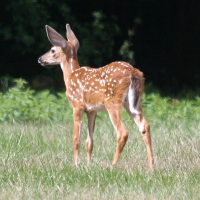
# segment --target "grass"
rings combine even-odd
[[[89,199],[93,200],[98,199],[171,199],[200,199],[199,187],[200,183],[200,122],[192,120],[156,120],[149,116],[149,122],[151,126],[151,131],[155,164],[155,173],[149,173],[148,168],[146,149],[138,130],[132,121],[123,113],[123,120],[130,131],[130,135],[119,162],[115,168],[110,165],[115,151],[116,139],[116,135],[107,115],[102,114],[97,118],[94,139],[94,147],[91,167],[87,167],[86,162],[86,152],[84,146],[87,128],[85,121],[84,123],[81,141],[80,158],[80,164],[79,168],[73,167],[72,124],[72,119],[69,119],[66,123],[49,121],[45,123],[37,121],[29,122],[10,122],[1,123],[0,136],[0,189],[1,199]]]
[[[15,86],[0,94],[0,171],[0,189],[1,199],[93,199],[121,199],[200,199],[199,189],[200,181],[200,139],[199,135],[200,129],[200,96],[191,95],[192,99],[177,100],[174,105],[169,97],[161,97],[158,92],[152,91],[147,87],[146,91],[151,91],[147,96],[146,92],[143,96],[143,107],[151,127],[152,140],[155,163],[155,173],[150,173],[148,169],[146,149],[138,130],[134,123],[123,110],[122,114],[122,118],[130,133],[129,139],[125,147],[118,164],[115,168],[111,166],[112,159],[114,155],[116,143],[116,135],[107,114],[100,113],[97,118],[94,139],[94,148],[91,166],[87,168],[86,161],[86,152],[84,146],[86,138],[87,127],[86,118],[84,118],[84,122],[82,136],[82,143],[80,151],[80,163],[79,168],[74,167],[73,160],[72,129],[73,129],[72,112],[67,101],[64,93],[57,94],[53,94],[47,91],[36,92],[29,88],[25,87],[26,82],[22,79],[18,79]]]

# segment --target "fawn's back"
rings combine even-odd
[[[75,105],[78,104],[83,106],[85,111],[106,111],[104,104],[110,101],[115,102],[113,103],[118,103],[122,102],[125,98],[127,94],[127,90],[130,84],[132,76],[136,78],[142,83],[139,83],[143,85],[143,73],[138,70],[139,69],[134,68],[129,64],[125,62],[114,62],[101,68],[95,69],[96,68],[84,67],[80,68],[74,71],[71,75],[70,81],[68,81],[68,89],[66,94],[71,104]]]

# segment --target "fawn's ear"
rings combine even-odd
[[[79,42],[74,33],[71,29],[69,24],[67,24],[66,27],[67,33],[66,34],[68,41],[72,42],[72,44],[74,45],[76,52],[78,50],[79,46]]]
[[[62,48],[64,50],[66,50],[68,47],[69,49],[69,47],[65,39],[58,33],[52,28],[49,26],[47,25],[45,26],[46,30],[47,36],[49,40],[53,46],[58,46]]]

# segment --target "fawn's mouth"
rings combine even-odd
[[[46,67],[46,63],[44,62],[40,62],[41,65],[45,67]]]
[[[40,57],[38,60],[38,63],[44,67],[49,69],[55,67],[56,63],[54,65],[53,63],[51,64],[46,61],[42,61]]]

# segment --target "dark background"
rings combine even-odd
[[[199,88],[200,82],[200,1],[178,0],[174,1],[170,0],[154,0],[150,1],[146,0],[125,0],[121,1],[107,0],[96,1],[86,0],[70,0],[66,1],[46,0],[9,0],[0,2],[1,13],[0,14],[0,78],[7,76],[25,78],[36,87],[43,86],[39,82],[46,81],[46,87],[54,87],[57,89],[63,88],[62,74],[59,67],[49,70],[42,67],[37,63],[38,57],[48,51],[51,46],[46,36],[44,26],[47,24],[53,27],[64,36],[65,34],[65,24],[69,23],[79,40],[80,44],[80,48],[78,52],[79,60],[81,66],[86,65],[95,67],[99,67],[118,60],[126,60],[145,73],[146,81],[152,83],[161,90],[163,94],[174,94],[180,92],[186,88],[190,90],[195,90]]]

